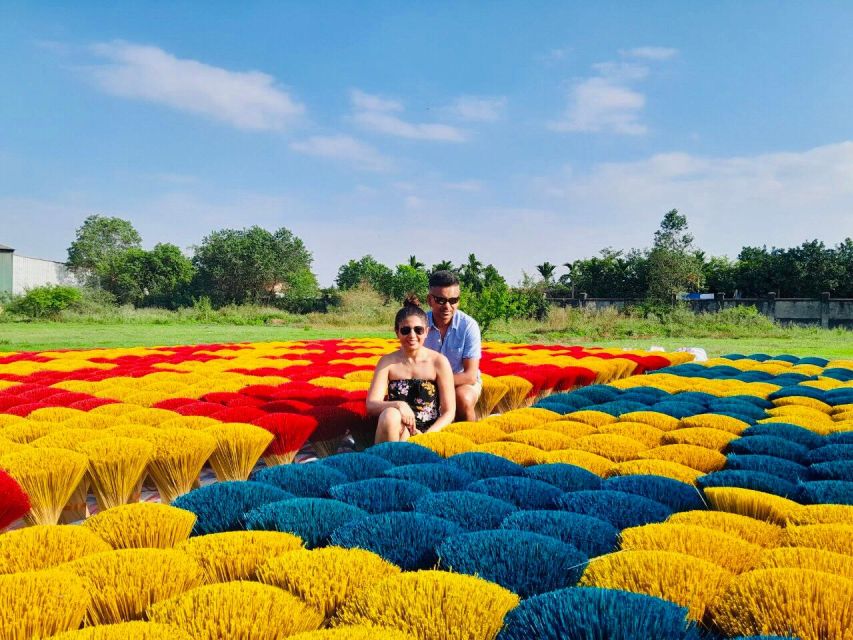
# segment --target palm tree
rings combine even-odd
[[[425,268],[425,264],[417,259],[415,255],[410,255],[408,262],[409,266],[417,270],[421,270]]]
[[[550,282],[557,267],[557,266],[547,261],[542,264],[535,266],[537,270],[546,282]]]
[[[449,260],[444,260],[440,262],[432,265],[431,272],[442,271],[451,271],[451,272],[455,270],[453,263]]]
[[[465,285],[471,290],[479,292],[482,288],[482,284],[480,281],[480,276],[483,269],[483,263],[477,259],[474,253],[470,253],[466,262],[460,268],[460,278]]]

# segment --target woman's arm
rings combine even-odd
[[[369,416],[379,416],[385,409],[393,407],[401,411],[401,414],[405,415],[403,407],[408,410],[407,414],[411,414],[413,424],[414,416],[411,410],[405,402],[399,401],[386,401],[385,398],[387,392],[391,362],[387,360],[384,356],[379,362],[376,369],[367,394],[366,405],[367,412]]]
[[[443,354],[437,354],[435,361],[435,365],[437,376],[437,382],[440,407],[440,415],[426,432],[434,432],[439,431],[446,426],[453,422],[456,412],[456,398],[454,380],[454,376],[448,360]]]

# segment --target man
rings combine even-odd
[[[459,280],[453,272],[441,270],[430,275],[428,301],[431,311],[427,313],[429,331],[424,345],[446,356],[449,361],[453,372],[456,397],[456,420],[476,421],[475,406],[482,390],[482,383],[479,372],[479,364],[481,357],[481,332],[476,320],[458,309],[460,294]]]

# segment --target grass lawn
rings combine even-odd
[[[330,327],[205,324],[151,324],[133,323],[99,324],[66,322],[44,323],[0,323],[0,352],[102,347],[145,346],[234,342],[280,341],[361,337],[392,337],[392,332],[385,326]],[[486,338],[503,341],[573,344],[593,346],[646,349],[656,344],[672,351],[680,347],[703,347],[711,357],[729,353],[786,353],[799,356],[814,355],[830,358],[853,358],[853,333],[816,330],[789,337],[742,338],[645,336],[641,338],[601,339],[597,340],[553,332],[510,331],[500,328]]]

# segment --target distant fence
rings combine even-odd
[[[826,328],[843,327],[853,329],[853,299],[845,298],[831,298],[830,293],[824,293],[818,298],[779,298],[772,292],[765,297],[728,299],[722,294],[716,294],[713,300],[689,300],[684,303],[695,312],[713,313],[726,309],[742,306],[752,306],[765,316],[781,324],[792,325],[814,325]],[[592,298],[582,293],[577,298],[548,298],[549,302],[558,306],[598,310],[613,308],[622,310],[629,306],[640,304],[642,300],[623,298]]]

